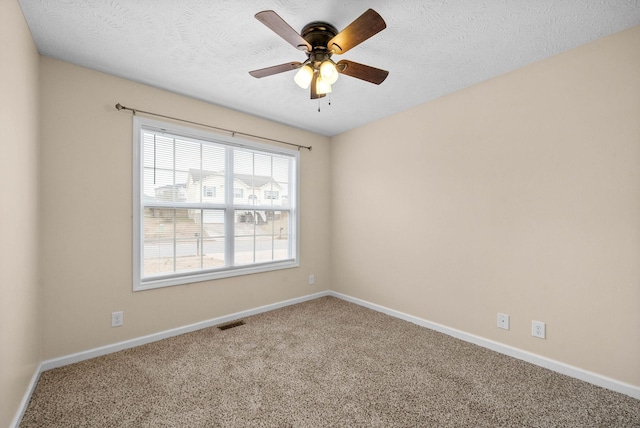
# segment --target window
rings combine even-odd
[[[298,208],[298,173],[299,155],[297,151],[258,144],[234,138],[173,125],[134,116],[134,290],[141,290],[299,266]]]
[[[264,193],[264,198],[267,199],[276,199],[276,201],[279,197],[279,191],[275,190],[265,190]]]

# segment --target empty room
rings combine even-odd
[[[0,275],[0,427],[236,427],[411,426],[440,427],[639,427],[640,421],[640,7],[635,0],[505,2],[381,1],[236,1],[5,0],[0,3],[1,182]]]

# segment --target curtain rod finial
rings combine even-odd
[[[116,109],[118,110],[122,110],[124,107],[119,103],[118,102],[115,106]]]

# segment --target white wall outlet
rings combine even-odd
[[[120,311],[116,312],[112,312],[111,322],[111,326],[114,327],[122,326],[123,324],[123,311]]]
[[[497,326],[502,329],[509,330],[509,315],[507,314],[498,313],[497,316]]]
[[[546,327],[544,322],[537,321],[533,320],[532,323],[531,332],[532,336],[540,338],[545,339],[546,335]]]
[[[313,285],[315,282],[315,277],[312,273],[310,276],[309,274],[308,281],[309,285]]]

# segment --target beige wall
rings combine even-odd
[[[0,276],[0,426],[8,426],[40,361],[58,357],[323,290],[331,289],[640,386],[640,221],[640,78],[640,26],[339,136],[326,138],[48,58],[39,58],[16,1],[0,3],[1,51],[0,84],[3,139],[0,155],[0,178],[4,189],[1,207]],[[135,293],[131,292],[132,168],[132,122],[130,113],[115,111],[117,103],[315,147],[312,152],[302,151],[302,264],[300,268]],[[528,335],[532,318],[547,322],[548,338],[542,341]],[[511,314],[511,331],[495,328],[497,311]],[[110,312],[125,310],[124,327],[110,328]],[[316,275],[316,286],[306,285],[310,273]]]
[[[640,29],[636,27],[339,136],[332,139],[332,287],[341,292],[635,385],[640,384]],[[547,322],[547,340],[530,336],[531,319]],[[511,314],[511,331],[496,329],[496,312]]]
[[[43,257],[42,264],[43,290],[43,359],[50,359],[272,303],[330,289],[329,258],[329,139],[309,133],[52,59],[44,56],[41,60],[42,158],[41,216]],[[312,151],[301,150],[301,264],[298,268],[139,292],[132,292],[132,117],[130,112],[119,112],[113,107],[119,102],[126,106],[314,147]],[[111,328],[111,311],[124,310],[124,327]],[[316,275],[315,286],[308,285],[308,274]]]
[[[38,140],[37,130],[38,116],[38,54],[17,1],[2,1],[0,5],[0,103],[0,182],[3,188],[0,203],[0,427],[9,426],[40,362],[39,294],[37,233],[38,229]]]

